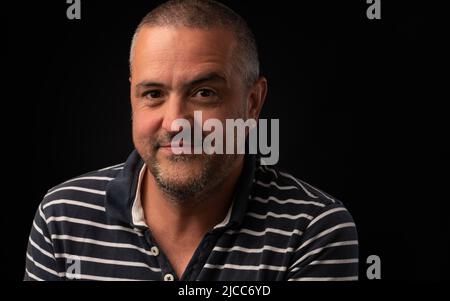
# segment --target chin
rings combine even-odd
[[[199,188],[204,186],[204,180],[205,181],[201,166],[186,162],[169,162],[171,161],[160,164],[159,179],[156,180],[162,187],[172,195],[178,198],[183,198],[198,192]]]
[[[175,178],[180,179],[185,178],[192,178],[200,175],[202,171],[203,167],[202,161],[190,158],[182,158],[177,156],[177,157],[164,158],[158,162],[161,170],[162,174],[166,175],[171,178]]]

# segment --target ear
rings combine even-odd
[[[248,104],[247,111],[249,116],[248,117],[253,119],[258,120],[263,105],[267,95],[268,86],[266,77],[261,76],[255,83],[251,89],[248,99]]]

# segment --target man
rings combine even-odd
[[[267,91],[267,80],[260,76],[256,45],[252,34],[241,17],[223,5],[209,0],[178,0],[167,2],[149,13],[139,25],[133,38],[130,56],[131,101],[133,121],[133,138],[135,149],[125,163],[86,174],[63,183],[49,190],[39,207],[32,226],[26,258],[25,280],[56,280],[71,279],[106,280],[356,280],[358,268],[358,244],[355,226],[349,213],[339,201],[288,174],[262,164],[256,156],[237,154],[178,154],[172,143],[180,128],[173,127],[174,121],[183,119],[194,125],[194,112],[200,111],[204,120],[216,119],[224,123],[226,119],[258,119]],[[181,143],[178,148],[195,148]]]

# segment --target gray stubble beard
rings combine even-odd
[[[192,178],[184,183],[180,183],[175,179],[169,179],[165,176],[160,164],[156,158],[156,151],[153,154],[147,157],[145,161],[149,171],[153,176],[158,186],[168,198],[177,205],[186,206],[194,206],[202,202],[218,187],[224,182],[229,175],[238,157],[237,155],[218,154],[208,155],[171,155],[167,159],[175,164],[180,161],[197,160],[202,160],[202,169],[199,177]],[[202,156],[203,158],[196,158],[193,156]]]

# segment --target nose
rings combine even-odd
[[[187,109],[186,103],[183,97],[173,95],[167,100],[165,106],[164,115],[161,126],[164,131],[171,133],[176,133],[180,132],[183,128],[179,128],[175,130],[172,130],[172,124],[175,120],[180,119],[186,119],[190,123],[191,127],[193,119]]]

